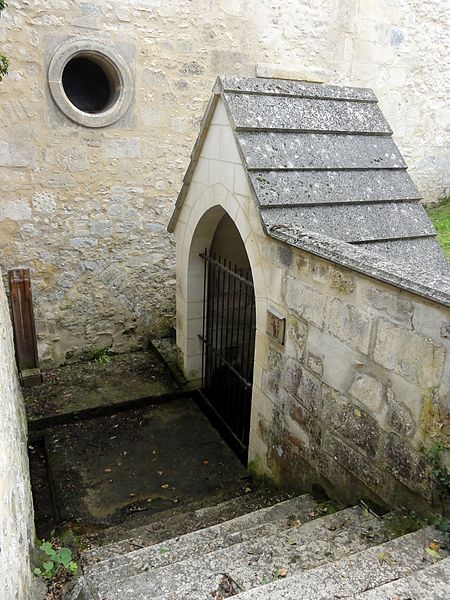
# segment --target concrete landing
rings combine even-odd
[[[30,431],[35,431],[43,428],[84,418],[89,418],[98,414],[112,413],[124,408],[141,405],[148,401],[162,400],[174,395],[180,389],[173,380],[161,359],[153,353],[141,351],[116,355],[102,355],[93,360],[75,363],[47,371],[43,375],[43,384],[23,389]]]
[[[59,518],[63,521],[77,521],[107,525],[118,521],[134,513],[145,510],[148,514],[182,504],[186,504],[208,496],[212,505],[214,497],[235,496],[246,486],[247,474],[245,469],[193,401],[189,397],[134,410],[60,426],[47,435],[47,449],[49,466]]]

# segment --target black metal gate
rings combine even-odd
[[[246,461],[249,440],[256,320],[254,289],[250,269],[239,268],[220,256],[206,252],[200,255],[205,261],[204,282],[203,329],[201,339],[203,343],[202,368],[202,389],[201,394],[208,412],[243,461]]]

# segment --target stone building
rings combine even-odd
[[[311,0],[276,3],[268,0],[252,3],[235,0],[149,0],[129,1],[10,0],[0,19],[0,45],[10,58],[11,71],[0,87],[2,131],[0,142],[0,166],[2,173],[2,197],[0,201],[0,261],[3,275],[11,267],[31,267],[41,362],[43,368],[76,358],[83,350],[111,346],[118,351],[142,344],[148,336],[165,335],[174,322],[175,306],[174,247],[166,228],[211,87],[218,74],[276,76],[372,87],[395,132],[397,142],[411,169],[411,174],[426,201],[435,201],[448,193],[449,161],[446,127],[448,123],[448,79],[443,71],[450,44],[445,27],[446,3],[439,0],[387,0],[356,3],[350,0]]]
[[[435,233],[372,90],[275,80],[231,77],[217,80],[168,230],[174,232],[177,249],[177,342],[183,356],[185,373],[194,381],[202,377],[204,400],[247,461],[251,472],[291,489],[321,489],[348,504],[367,496],[382,505],[423,508],[436,502],[423,450],[437,440],[449,448],[450,338],[450,268],[435,238]]]

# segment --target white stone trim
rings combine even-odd
[[[67,41],[57,48],[50,62],[48,72],[48,81],[52,97],[62,112],[70,119],[76,123],[87,127],[96,128],[105,127],[114,123],[124,116],[132,102],[134,91],[134,84],[131,72],[124,58],[114,49],[110,46],[97,40],[82,38],[78,38]],[[111,105],[105,111],[90,114],[83,111],[74,106],[65,93],[62,82],[63,71],[68,62],[75,57],[83,57],[92,58],[102,67],[113,82],[115,89],[114,97]]]

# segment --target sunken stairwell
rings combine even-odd
[[[122,538],[88,551],[83,558],[83,573],[67,591],[66,598],[72,600],[145,600],[218,600],[234,596],[242,600],[325,600],[348,598],[363,600],[421,600],[425,598],[441,600],[450,598],[450,560],[442,534],[431,527],[413,531],[406,529],[401,518],[393,514],[378,516],[362,505],[338,510],[331,504],[318,504],[310,495],[304,495],[254,510],[249,496],[240,497],[206,509],[160,516],[157,520],[122,534]]]

